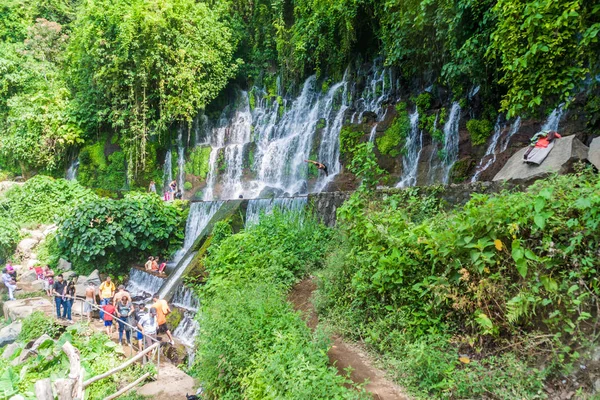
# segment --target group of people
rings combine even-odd
[[[162,274],[163,274],[167,264],[167,260],[165,260],[161,263],[159,265],[159,257],[150,256],[145,264],[145,270],[148,271],[156,272]]]
[[[63,275],[59,273],[52,285],[52,295],[54,296],[57,315],[57,318],[72,321],[72,307],[75,300],[76,291],[75,287],[75,283],[73,279],[69,279],[68,282],[63,279]]]
[[[174,344],[173,338],[167,323],[167,315],[172,311],[166,301],[155,295],[153,299],[153,304],[147,308],[144,304],[134,304],[130,294],[126,291],[124,286],[120,285],[115,293],[115,285],[109,276],[99,287],[100,307],[100,317],[104,322],[106,332],[110,337],[114,330],[114,320],[118,324],[119,344],[123,344],[123,338],[125,337],[126,343],[131,345],[132,331],[136,328],[138,344],[140,349],[151,344],[155,340],[157,334],[167,334],[170,343]],[[92,283],[86,290],[86,299],[84,309],[90,321],[91,313],[95,298],[95,289]]]
[[[183,195],[176,181],[177,180],[172,180],[167,187],[163,194],[164,201],[170,201],[176,199],[181,199]],[[155,181],[151,180],[149,186],[148,191],[152,193],[157,193],[156,185]]]

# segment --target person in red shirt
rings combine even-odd
[[[108,304],[102,306],[102,308],[104,312],[104,326],[106,327],[106,331],[109,337],[112,335],[113,327],[113,315],[115,315],[116,311],[111,299]]]

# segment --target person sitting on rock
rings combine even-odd
[[[328,170],[326,165],[320,162],[315,161],[311,160],[304,160],[305,162],[314,164],[318,169],[324,172],[327,177],[328,175]]]
[[[145,269],[148,271],[152,269],[152,265],[154,258],[153,256],[150,256],[145,264]]]
[[[3,282],[7,288],[9,296],[9,300],[15,300],[14,296],[13,294],[17,287],[16,282],[13,277],[9,274],[6,268],[3,271],[2,278]]]

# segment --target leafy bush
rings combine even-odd
[[[18,243],[20,238],[19,229],[19,225],[11,218],[7,216],[0,216],[0,258],[5,259],[11,257]]]
[[[144,259],[149,254],[156,254],[166,256],[179,247],[183,239],[185,216],[178,202],[172,204],[164,202],[158,197],[150,194],[130,194],[121,200],[98,199],[79,205],[61,222],[57,235],[59,248],[64,257],[72,262],[76,272],[85,274],[96,268],[103,266],[105,272],[122,272],[128,262]]]
[[[340,144],[340,155],[341,159],[344,164],[349,164],[352,160],[355,154],[355,150],[360,143],[362,138],[365,136],[364,132],[357,127],[358,126],[351,125],[345,126],[341,129],[339,138]]]
[[[212,293],[223,289],[221,285],[227,285],[238,280],[256,278],[289,286],[298,279],[321,265],[330,235],[331,231],[308,215],[289,213],[284,214],[275,209],[272,214],[263,216],[258,224],[237,234],[229,236],[225,227],[219,224],[215,225],[215,239],[208,251],[209,255],[205,264],[211,279],[207,282],[206,290]]]
[[[337,213],[341,229],[339,248],[328,260],[328,267],[319,281],[319,310],[335,322],[342,321],[343,332],[356,338],[362,338],[380,353],[395,353],[400,346],[399,338],[408,341],[439,333],[452,334],[454,342],[477,353],[508,345],[522,358],[529,355],[543,356],[559,363],[579,358],[577,347],[593,322],[594,302],[600,292],[597,282],[599,239],[595,233],[600,223],[600,180],[596,175],[585,172],[578,175],[556,177],[537,183],[524,192],[503,192],[496,195],[474,195],[468,204],[447,214],[435,207],[418,219],[412,219],[415,202],[408,208],[401,207],[402,201],[393,204],[354,195]],[[538,387],[529,382],[526,390],[535,392]],[[445,377],[439,376],[438,383],[443,386]]]
[[[21,224],[32,223],[47,224],[56,222],[61,218],[70,214],[72,209],[88,201],[97,198],[91,191],[83,187],[76,182],[67,181],[63,179],[56,179],[42,175],[38,175],[26,181],[23,185],[13,187],[7,192],[2,204],[11,218]]]
[[[37,338],[44,334],[54,337],[59,331],[59,327],[52,318],[48,318],[42,311],[35,311],[29,316],[22,320],[22,328],[18,338],[19,341],[28,342]]]
[[[355,147],[354,154],[349,170],[361,180],[361,187],[366,188],[375,188],[386,175],[386,171],[379,167],[374,151],[374,144],[370,142],[360,144]]]
[[[257,283],[240,281],[227,291],[219,291],[203,307],[200,319],[200,332],[197,338],[197,351],[192,373],[197,376],[212,398],[279,399],[360,399],[360,394],[343,386],[350,382],[337,374],[335,368],[330,366],[326,355],[327,343],[312,341],[310,332],[303,320],[293,311],[277,285],[269,282]]]
[[[192,183],[187,181],[184,184],[184,185],[183,189],[187,191],[191,190],[193,187]]]
[[[403,141],[410,133],[411,126],[410,125],[410,118],[405,103],[398,103],[396,109],[398,113],[390,127],[385,132],[383,136],[377,138],[377,147],[381,153],[394,157],[398,156],[401,152],[400,146]]]
[[[471,141],[473,145],[481,145],[485,144],[490,134],[493,130],[493,124],[488,120],[484,119],[480,120],[472,119],[467,122],[466,126],[469,133],[471,137]]]

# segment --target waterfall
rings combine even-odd
[[[221,201],[215,201],[213,202],[198,202],[192,203],[186,224],[184,244],[182,248],[175,253],[172,261],[168,264],[168,268],[173,271],[169,276],[164,284],[160,289],[159,296],[164,297],[171,291],[179,280],[196,253],[190,251],[195,241],[204,230],[212,218],[224,203]]]
[[[350,122],[355,123],[361,123],[365,112],[370,111],[376,113],[376,122],[380,122],[384,119],[388,109],[383,105],[388,103],[394,90],[392,72],[390,68],[381,68],[379,61],[376,61],[372,66],[366,79],[367,83],[360,97],[356,100],[355,105],[356,112],[353,114]]]
[[[505,152],[508,147],[510,140],[519,130],[521,126],[521,117],[517,117],[517,118],[511,127],[508,134],[502,142],[501,148],[500,152]]]
[[[199,300],[194,294],[192,290],[188,288],[183,285],[180,285],[175,292],[171,301],[174,306],[178,307],[191,311],[196,312],[199,307]]]
[[[65,179],[71,181],[76,180],[79,164],[79,158],[75,158],[71,163],[69,167],[66,172]]]
[[[301,212],[305,209],[307,202],[307,197],[296,197],[292,198],[257,199],[249,200],[246,212],[246,217],[245,226],[247,227],[258,224],[261,215],[269,214],[273,212],[273,209],[277,209],[283,212]]]
[[[164,191],[168,191],[169,185],[172,180],[173,180],[172,169],[172,156],[171,149],[168,149],[165,156],[165,161],[163,167],[163,189]]]
[[[177,162],[178,167],[177,182],[178,189],[181,193],[182,197],[184,192],[185,174],[185,148],[183,140],[183,126],[180,126],[178,131],[177,146],[178,151],[177,152],[178,157]]]
[[[194,347],[194,340],[197,332],[199,328],[199,324],[195,320],[195,313],[193,312],[186,311],[183,318],[173,333],[173,336],[179,340],[183,344],[187,347],[190,348]]]
[[[562,117],[564,104],[562,104],[551,112],[552,113],[548,116],[546,121],[541,128],[540,131],[557,131],[558,129],[559,123]]]
[[[158,292],[158,291],[163,284],[165,279],[136,268],[131,268],[129,275],[129,280],[126,286],[126,290],[134,297],[149,297]]]
[[[502,138],[502,134],[506,129],[506,124],[501,122],[501,116],[499,115],[494,128],[494,133],[485,154],[477,165],[475,173],[470,182],[476,182],[481,174],[486,170],[496,161],[497,155],[505,151],[513,135],[517,133],[521,125],[521,119],[519,116],[511,126],[504,138]]]
[[[410,133],[405,143],[403,156],[402,159],[403,169],[401,178],[396,187],[403,188],[401,187],[415,186],[417,182],[418,163],[423,147],[423,134],[419,127],[419,114],[417,109],[416,111],[410,115]]]
[[[448,119],[444,126],[443,133],[444,131],[444,142],[442,166],[443,173],[442,178],[442,183],[448,184],[452,167],[458,158],[459,142],[459,125],[461,109],[458,102],[453,102],[451,110]]]

